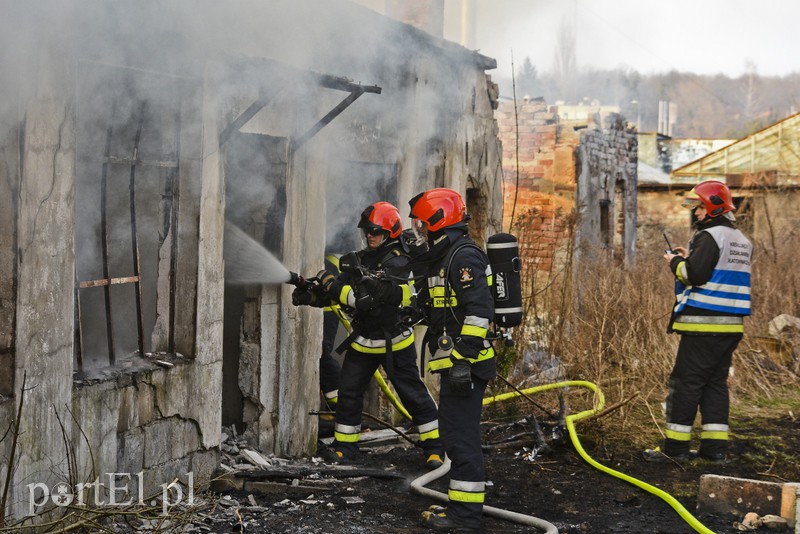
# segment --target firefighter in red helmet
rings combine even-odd
[[[366,245],[365,249],[342,256],[338,262],[341,272],[328,291],[328,297],[352,313],[352,332],[336,351],[346,350],[341,370],[335,419],[333,447],[338,460],[345,462],[359,461],[358,443],[360,435],[364,393],[379,365],[383,366],[401,401],[417,427],[427,467],[432,468],[442,466],[443,452],[439,435],[439,424],[436,404],[420,377],[412,327],[400,320],[401,308],[411,304],[413,287],[409,280],[409,257],[399,240],[402,230],[402,222],[397,208],[388,202],[378,202],[369,206],[362,212],[358,225],[363,232]],[[382,272],[385,276],[379,279],[351,270],[354,263],[366,272]]]
[[[682,205],[691,210],[696,220],[696,231],[689,243],[689,251],[680,246],[664,254],[675,279],[676,300],[667,330],[681,335],[675,363],[669,378],[669,391],[666,404],[666,427],[663,448],[646,450],[646,460],[686,459],[695,454],[690,448],[693,423],[699,408],[702,423],[699,457],[714,461],[725,461],[728,437],[729,396],[727,382],[732,355],[743,335],[743,319],[750,314],[750,301],[752,244],[735,225],[734,206],[729,188],[719,181],[705,181],[694,187],[686,196]]]
[[[428,244],[428,252],[416,259],[414,264],[425,265],[424,278],[418,285],[419,299],[423,303],[428,332],[423,344],[431,355],[426,370],[440,375],[439,422],[446,453],[451,461],[450,479],[448,492],[449,502],[445,509],[435,506],[423,513],[423,523],[430,528],[440,530],[458,529],[463,532],[480,531],[485,491],[485,476],[481,443],[480,422],[484,392],[488,382],[496,375],[495,353],[487,336],[494,317],[494,302],[491,290],[491,272],[486,254],[468,236],[466,209],[461,195],[452,189],[439,188],[425,191],[409,201],[415,233]]]

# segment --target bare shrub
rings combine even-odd
[[[629,437],[637,442],[653,443],[663,419],[661,406],[667,395],[667,379],[673,365],[679,339],[677,334],[667,334],[666,330],[674,300],[674,280],[662,256],[664,245],[641,247],[634,266],[628,269],[614,263],[602,249],[581,254],[581,263],[576,265],[568,251],[574,249],[572,223],[554,256],[560,254],[564,262],[548,272],[537,271],[536,263],[525,258],[526,251],[539,250],[525,239],[532,238],[521,223],[518,235],[522,244],[525,319],[515,336],[516,346],[513,380],[521,384],[527,377],[542,372],[529,360],[532,351],[545,352],[558,357],[565,371],[564,379],[590,381],[601,387],[609,404],[636,396],[612,417],[603,418],[603,426],[612,427],[614,438]],[[798,384],[798,376],[778,364],[758,338],[766,334],[769,321],[780,313],[798,314],[800,290],[796,266],[800,260],[796,237],[784,242],[779,251],[757,251],[753,264],[753,316],[746,321],[746,335],[734,356],[734,370],[730,383],[733,405],[779,394],[786,384]],[[575,410],[589,407],[576,403]]]

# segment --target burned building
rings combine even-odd
[[[598,113],[572,120],[561,115],[557,106],[548,106],[544,99],[525,99],[516,101],[502,101],[497,113],[503,147],[503,169],[506,188],[503,226],[521,234],[521,248],[526,251],[525,260],[533,271],[543,274],[543,279],[563,266],[567,256],[574,251],[579,256],[600,254],[604,257],[628,264],[635,260],[637,190],[637,147],[635,130],[627,124],[622,116],[612,112],[603,116]],[[574,108],[567,113],[576,115]]]
[[[317,361],[321,339],[321,310],[291,307],[291,286],[274,282],[257,259],[273,256],[283,268],[311,275],[321,267],[325,248],[354,246],[354,225],[362,208],[378,199],[396,202],[404,214],[407,200],[425,188],[440,186],[461,190],[479,222],[475,234],[499,230],[502,205],[495,106],[496,88],[486,74],[495,61],[347,1],[172,2],[42,2],[11,5],[0,23],[4,45],[0,54],[0,305],[0,421],[13,423],[13,439],[0,440],[0,480],[12,473],[6,513],[19,518],[47,507],[46,492],[60,483],[75,484],[128,474],[127,490],[152,489],[175,478],[205,478],[217,465],[222,423],[235,426],[264,451],[296,457],[314,452],[317,420],[307,415],[318,404]],[[226,251],[226,222],[242,230],[259,248]],[[226,268],[249,259],[256,276],[244,285],[226,284]]]

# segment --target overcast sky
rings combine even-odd
[[[601,69],[632,68],[644,74],[674,70],[704,74],[723,74],[734,77],[744,74],[748,60],[754,64],[758,73],[764,75],[782,75],[800,71],[800,0],[475,0],[477,7],[475,41],[474,48],[498,61],[497,75],[509,77],[512,50],[516,67],[528,56],[539,72],[552,70],[559,30],[563,21],[577,28],[576,56],[579,68],[592,67]],[[446,39],[460,40],[459,18],[460,0],[446,0]]]

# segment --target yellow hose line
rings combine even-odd
[[[659,497],[670,505],[694,530],[703,534],[714,534],[714,532],[706,527],[680,504],[674,497],[662,490],[647,483],[605,466],[592,459],[585,451],[581,445],[575,427],[574,422],[603,410],[605,402],[603,394],[595,384],[584,381],[565,381],[530,388],[516,392],[507,393],[484,398],[483,405],[532,393],[573,386],[587,387],[595,393],[595,408],[566,416],[566,423],[572,444],[583,459],[592,466],[610,475],[628,482],[642,489]]]
[[[378,385],[383,392],[395,408],[407,419],[411,421],[412,417],[404,407],[401,402],[392,392],[379,370],[375,370],[374,377]],[[330,307],[333,314],[334,312],[348,333],[351,331],[351,324],[347,317],[341,309],[341,306],[335,303],[331,303]]]
[[[412,417],[404,407],[400,401],[391,391],[379,370],[376,370],[374,376],[380,388],[398,411],[407,419],[411,422]]]

